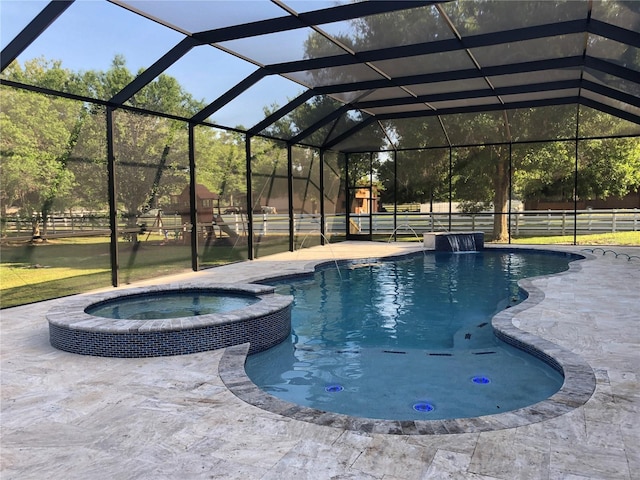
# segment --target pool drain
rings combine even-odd
[[[413,409],[419,412],[430,412],[434,410],[434,406],[429,403],[425,402],[419,402],[413,405]]]
[[[484,376],[476,376],[472,378],[472,382],[473,382],[477,384],[486,384],[490,383],[490,379]]]
[[[337,384],[332,384],[334,385],[329,385],[325,387],[325,391],[330,393],[334,393],[343,391],[344,389],[345,388],[341,385]]]

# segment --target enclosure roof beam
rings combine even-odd
[[[436,110],[430,109],[426,109],[423,111],[416,111],[388,114],[382,114],[370,117],[365,120],[331,141],[326,143],[323,148],[331,149],[369,124],[376,120],[380,121],[407,118],[429,117],[468,113],[483,113],[489,111],[499,111],[523,108],[531,108],[544,106],[573,104],[578,103],[580,97],[574,96],[557,98],[545,100],[540,100],[490,105],[480,105],[449,108]]]
[[[296,16],[289,15],[270,19],[195,33],[193,37],[204,43],[210,44],[298,29],[312,25],[319,25],[336,22],[356,19],[366,16],[387,13],[396,11],[422,7],[438,3],[444,3],[451,0],[432,0],[428,1],[402,0],[391,1],[371,1],[354,3],[301,13]]]
[[[553,91],[582,88],[599,94],[640,108],[640,97],[634,96],[604,85],[587,80],[572,79],[574,80],[567,80],[526,85],[520,85],[494,88],[495,90],[487,89],[453,92],[402,98],[383,99],[374,101],[365,101],[352,103],[352,108],[359,109],[366,109],[417,104],[422,103],[432,103],[446,101],[491,97],[498,95],[502,96],[518,94],[524,94],[536,92]]]
[[[630,69],[613,63],[608,61],[592,57],[587,55],[584,60],[585,67],[591,68],[595,70],[615,76],[640,85],[640,71]]]
[[[630,30],[614,25],[591,18],[590,19],[587,29],[588,33],[595,34],[625,44],[638,48],[640,48],[640,32]]]
[[[390,80],[382,79],[315,87],[314,91],[318,94],[329,94],[342,93],[355,90],[365,90],[392,87],[400,85],[410,85],[470,79],[512,74],[558,69],[578,68],[584,66],[619,77],[631,82],[638,83],[640,77],[637,71],[603,60],[588,56],[572,56],[563,58],[551,59],[484,67],[480,69],[467,69],[401,77],[397,77]]]
[[[551,82],[529,85],[503,87],[493,90],[485,88],[481,91],[459,92],[403,99],[383,100],[372,102],[358,102],[338,110],[303,131],[288,142],[294,143],[299,141],[336,118],[335,113],[343,114],[345,110],[420,103],[492,96],[577,88],[581,86],[592,91],[631,105],[638,105],[638,99],[622,92],[587,81],[575,79],[565,81]],[[542,70],[553,68],[577,66],[584,62],[596,69],[633,81],[636,77],[632,70],[604,61],[588,57],[583,61],[582,57],[576,56],[563,59],[547,60],[492,67],[486,67],[481,70],[468,70],[438,73],[400,79],[394,79],[392,83],[410,84],[420,77],[420,83],[429,83],[429,81],[443,81],[443,76],[449,79],[463,78],[467,75],[478,77]],[[425,107],[425,111],[376,115],[377,120],[396,118],[405,118],[415,116],[425,116],[444,115],[454,113],[470,113],[500,110],[502,104],[457,107],[453,109],[430,109]],[[578,97],[571,96],[558,98],[506,103],[504,109],[527,108],[534,106],[550,106],[577,102]],[[374,88],[371,82],[361,82],[360,86],[349,85],[348,89],[361,89]],[[313,89],[317,93],[327,93],[335,87],[330,86]],[[608,113],[617,112],[624,114],[623,110],[610,107]],[[622,118],[629,119],[629,115],[625,114]],[[631,122],[635,117],[631,114]]]
[[[306,90],[299,96],[268,116],[246,132],[250,135],[255,135],[271,125],[296,108],[303,104],[316,94],[311,90]]]
[[[269,65],[269,69],[275,73],[281,74],[350,65],[367,62],[372,62],[456,51],[472,48],[484,47],[540,38],[584,32],[586,27],[586,19],[568,21],[490,33],[467,36],[463,37],[464,45],[456,38],[440,40],[408,45],[404,45],[365,51],[358,51],[357,56],[346,54],[274,64]]]
[[[201,43],[190,37],[186,37],[164,55],[157,61],[139,75],[119,92],[111,98],[110,102],[116,105],[121,105],[132,97],[153,80],[194,47]]]
[[[52,1],[46,6],[42,10],[0,53],[1,63],[0,72],[3,71],[42,33],[75,1],[73,0],[60,0],[58,1]]]
[[[211,115],[230,102],[263,78],[267,75],[267,70],[260,68],[247,77],[218,98],[206,107],[194,115],[190,120],[194,122],[203,122]]]
[[[557,69],[582,67],[583,61],[582,56],[573,56],[563,58],[542,60],[485,67],[480,70],[475,68],[452,71],[446,71],[426,74],[392,78],[391,80],[381,79],[314,87],[314,91],[318,94],[330,94],[341,93],[358,90],[365,90],[411,85],[451,81],[502,75]]]
[[[481,113],[491,111],[510,110],[528,108],[532,108],[561,105],[580,104],[590,107],[640,125],[640,116],[622,110],[585,97],[573,96],[566,97],[546,99],[527,101],[513,102],[503,104],[487,105],[477,105],[440,109],[436,111],[429,109],[422,111],[415,111],[399,113],[381,114],[373,117],[378,120],[390,120],[402,118],[407,118],[428,117],[440,115],[447,115],[471,113]]]
[[[602,103],[592,99],[584,97],[580,97],[579,102],[580,104],[600,111],[631,122],[640,125],[640,116]]]
[[[569,89],[578,89],[581,85],[580,79],[573,79],[567,80],[526,85],[519,85],[495,88],[494,90],[488,88],[477,90],[471,90],[425,95],[413,97],[382,99],[381,100],[356,102],[352,104],[352,108],[363,109],[407,105],[422,103],[427,103],[456,100],[462,100],[474,98],[493,97],[497,95],[508,95]]]
[[[326,144],[321,147],[327,149],[332,149],[336,145],[340,143],[366,127],[380,118],[372,116],[366,119],[362,122],[356,125],[342,134],[336,137],[330,141],[325,143]]]
[[[640,108],[640,97],[626,93],[616,89],[597,83],[586,80],[582,80],[582,88],[615,100]]]
[[[356,52],[357,56],[345,54],[287,62],[269,65],[269,69],[276,74],[282,74],[342,66],[423,55],[442,53],[467,49],[492,46],[503,44],[548,37],[580,33],[587,31],[616,41],[640,48],[640,33],[629,30],[592,19],[587,23],[587,19],[580,19],[521,28],[504,31],[473,35],[463,37],[463,44],[456,38]]]
[[[426,109],[422,111],[417,111],[381,114],[375,117],[380,120],[390,120],[404,118],[428,117],[441,115],[441,116],[458,114],[479,113],[494,111],[509,110],[527,108],[531,108],[560,105],[575,104],[579,102],[579,96],[572,96],[524,101],[510,102],[502,104],[498,103],[489,105],[472,105],[439,109],[438,110]]]
[[[314,132],[332,121],[336,120],[340,117],[347,112],[352,109],[350,105],[347,104],[335,110],[310,126],[290,139],[288,143],[294,144],[309,136]]]
[[[66,92],[62,92],[42,87],[22,83],[0,78],[0,85],[4,85],[28,91],[35,92],[46,95],[74,100],[107,107],[118,108],[128,111],[144,115],[153,115],[162,118],[184,122],[189,120],[181,116],[168,113],[151,111],[143,108],[135,107],[125,104],[118,107],[105,100],[96,99],[91,97]],[[239,130],[226,127],[226,130],[235,131]]]

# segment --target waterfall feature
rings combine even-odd
[[[477,251],[476,245],[475,238],[473,234],[453,234],[446,236],[449,243],[450,249],[452,252],[471,251]]]
[[[484,232],[431,232],[424,234],[424,248],[428,250],[458,252],[465,252],[482,250],[484,247]]]

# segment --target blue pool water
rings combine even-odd
[[[193,290],[193,291],[157,292],[120,297],[90,306],[84,311],[91,315],[115,319],[138,320],[164,319],[188,317],[227,312],[245,307],[257,302],[257,298],[250,296],[236,295],[218,292]]]
[[[503,412],[527,406],[547,398],[562,386],[562,375],[542,361],[497,339],[490,324],[493,315],[522,301],[524,296],[517,286],[517,279],[560,272],[568,269],[568,263],[578,257],[561,254],[485,250],[466,254],[431,253],[394,261],[369,261],[321,269],[311,278],[279,283],[278,292],[295,296],[292,317],[292,334],[290,339],[264,352],[248,357],[245,368],[250,379],[264,390],[287,401],[327,411],[362,417],[399,420],[457,418],[472,417]]]

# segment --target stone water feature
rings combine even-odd
[[[430,232],[424,233],[424,246],[425,250],[430,250],[447,252],[478,251],[484,249],[484,232],[475,232]]]

